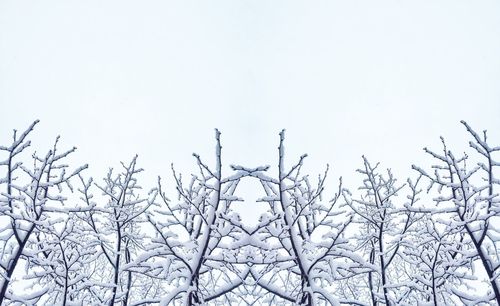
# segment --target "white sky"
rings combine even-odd
[[[490,138],[500,145],[500,1],[370,1],[241,1],[30,1],[0,0],[0,141],[5,144],[12,128],[23,128],[36,118],[42,119],[33,138],[37,145],[48,147],[48,141],[60,133],[66,145],[79,147],[77,159],[91,163],[89,174],[103,175],[108,167],[139,153],[140,162],[152,179],[157,175],[170,176],[170,163],[174,162],[180,171],[190,171],[194,161],[190,155],[194,151],[213,161],[213,127],[222,130],[224,162],[249,165],[276,164],[279,129],[287,128],[289,158],[309,152],[309,171],[319,173],[327,162],[333,166],[333,175],[352,177],[354,168],[360,166],[362,153],[405,175],[411,163],[423,159],[422,146],[437,144],[439,135],[445,135],[461,149],[466,148],[466,135],[458,120],[465,119],[478,129],[490,129]],[[248,192],[250,200],[259,197]]]

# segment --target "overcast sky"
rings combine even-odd
[[[462,151],[466,146],[466,134],[458,120],[465,119],[478,129],[489,129],[493,141],[500,142],[500,1],[288,1],[228,0],[224,1],[33,1],[0,0],[0,140],[5,144],[12,128],[23,128],[36,118],[42,121],[33,137],[37,147],[46,147],[60,133],[64,144],[79,146],[77,159],[91,164],[90,174],[103,174],[107,168],[138,153],[140,163],[153,178],[157,175],[170,176],[170,163],[174,162],[181,171],[191,169],[193,151],[213,162],[213,127],[222,130],[224,162],[248,165],[277,164],[278,131],[286,127],[289,159],[307,151],[310,156],[308,170],[317,174],[327,162],[331,164],[334,176],[352,176],[363,154],[405,174],[413,162],[423,159],[422,146],[438,144],[439,135],[447,136]]]

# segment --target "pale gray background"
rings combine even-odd
[[[438,144],[439,135],[447,136],[458,149],[466,149],[466,134],[458,120],[465,119],[478,129],[490,129],[491,139],[500,145],[500,1],[277,1],[236,0],[220,1],[37,1],[0,0],[0,141],[5,144],[12,128],[23,128],[36,118],[42,119],[33,138],[37,146],[47,148],[54,135],[61,134],[66,145],[78,145],[77,161],[92,163],[89,174],[103,175],[108,167],[139,153],[140,163],[147,171],[146,185],[158,175],[170,176],[170,163],[174,162],[179,170],[188,171],[193,168],[192,152],[196,151],[211,162],[213,158],[213,127],[219,127],[223,133],[224,162],[249,165],[276,164],[279,129],[287,128],[289,156],[309,152],[308,171],[319,173],[325,163],[331,163],[335,176],[342,174],[350,181],[364,154],[403,175],[408,174],[411,163],[423,160],[422,146]],[[250,182],[242,186],[249,202],[259,196]]]

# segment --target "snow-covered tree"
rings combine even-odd
[[[399,184],[389,168],[385,174],[378,171],[379,164],[372,166],[363,155],[363,168],[357,171],[363,175],[363,182],[359,189],[362,193],[359,198],[354,198],[349,191],[344,191],[344,199],[355,215],[354,222],[359,225],[357,232],[352,239],[357,249],[366,260],[368,269],[366,282],[369,289],[369,299],[372,305],[382,304],[389,305],[395,304],[401,301],[410,289],[402,278],[397,275],[398,267],[391,268],[399,260],[400,253],[407,242],[406,235],[413,225],[418,221],[419,217],[415,212],[408,211],[404,207],[412,207],[418,199],[419,190],[418,186],[419,178],[413,183],[409,178],[406,184]],[[402,193],[406,193],[409,188],[406,198],[397,197]]]
[[[456,297],[461,295],[462,290],[467,288],[466,280],[471,278],[463,272],[472,269],[472,262],[469,255],[469,245],[465,242],[461,227],[451,227],[447,220],[438,214],[425,213],[422,218],[410,231],[409,239],[412,243],[407,243],[401,255],[409,266],[408,272],[409,278],[408,287],[412,289],[403,301],[408,304],[437,305],[455,305],[459,301]]]
[[[28,271],[26,279],[32,279],[47,292],[43,299],[44,304],[63,305],[80,305],[84,303],[90,304],[92,300],[89,293],[92,289],[91,283],[93,263],[98,259],[97,247],[91,236],[87,235],[81,221],[77,218],[74,212],[68,212],[57,226],[49,229],[43,227],[37,231],[35,240],[28,249],[31,254],[27,259],[27,265]]]
[[[76,150],[76,148],[60,152],[58,147],[59,137],[57,137],[54,146],[44,155],[40,156],[34,153],[29,164],[23,161],[19,156],[32,144],[27,138],[39,121],[35,121],[20,135],[14,130],[12,143],[8,146],[1,146],[0,150],[6,153],[5,159],[0,162],[3,167],[5,175],[0,181],[3,188],[0,199],[1,238],[0,276],[0,304],[7,300],[29,303],[36,302],[48,289],[38,291],[22,296],[8,290],[9,284],[20,261],[24,259],[29,259],[32,254],[25,251],[31,243],[36,242],[37,233],[41,231],[55,231],[54,226],[58,221],[50,217],[51,212],[66,211],[64,206],[66,198],[62,193],[64,186],[72,189],[70,180],[88,166],[79,167],[73,170],[68,170],[69,166],[65,162],[65,158]]]
[[[443,138],[441,138],[443,146],[442,152],[436,152],[425,148],[425,152],[429,154],[437,163],[432,166],[433,172],[429,172],[418,166],[412,166],[431,182],[429,192],[434,186],[437,193],[434,198],[438,206],[431,212],[436,213],[447,214],[451,228],[460,227],[465,235],[465,239],[473,245],[473,251],[469,256],[480,264],[485,272],[491,289],[486,296],[476,296],[463,291],[459,296],[463,302],[471,304],[494,300],[500,305],[500,293],[498,275],[500,268],[499,251],[500,229],[497,225],[500,219],[499,212],[500,197],[498,192],[500,181],[494,176],[500,164],[493,156],[500,151],[500,147],[488,144],[486,130],[481,135],[472,129],[466,122],[461,121],[472,138],[469,144],[479,159],[473,160],[473,155],[457,155],[448,148]]]
[[[341,180],[337,192],[332,200],[324,200],[323,195],[328,168],[323,175],[319,175],[316,185],[312,182],[308,175],[302,175],[301,171],[306,155],[301,156],[298,162],[288,169],[285,166],[285,134],[283,130],[280,134],[280,142],[278,150],[278,169],[277,178],[268,177],[261,172],[258,177],[267,196],[258,200],[269,204],[269,210],[260,220],[259,240],[265,242],[269,245],[265,250],[268,257],[274,257],[265,268],[253,272],[254,277],[258,280],[257,284],[270,293],[294,304],[303,305],[333,304],[337,301],[327,287],[332,285],[337,268],[339,258],[345,259],[346,255],[353,254],[343,234],[351,220],[349,216],[339,217],[345,212],[337,206],[342,189]]]
[[[154,188],[145,195],[139,194],[142,188],[138,183],[137,175],[144,170],[137,167],[137,156],[135,156],[129,164],[121,163],[122,170],[117,173],[111,168],[102,183],[94,182],[92,178],[86,180],[80,175],[82,186],[80,190],[82,199],[86,207],[93,208],[78,214],[87,226],[89,235],[93,236],[100,250],[100,259],[106,263],[103,267],[98,279],[92,279],[95,283],[93,293],[100,304],[113,305],[118,303],[123,306],[130,305],[132,300],[136,300],[142,294],[136,293],[136,297],[130,296],[133,289],[134,273],[131,263],[143,247],[144,241],[144,236],[141,232],[141,223],[146,222],[144,212],[154,203],[157,193]],[[97,196],[93,195],[92,188],[101,194]]]
[[[171,289],[169,294],[156,301],[162,305],[173,304],[186,305],[201,305],[220,298],[229,299],[229,293],[241,285],[248,272],[245,267],[239,268],[226,263],[237,254],[232,245],[240,229],[228,220],[240,220],[239,216],[231,209],[231,203],[240,199],[234,195],[241,178],[239,175],[224,177],[222,173],[222,164],[220,136],[220,132],[216,130],[215,168],[211,168],[203,162],[199,155],[193,154],[200,172],[196,175],[193,174],[187,182],[172,167],[178,195],[177,201],[171,201],[167,197],[160,179],[158,188],[161,198],[154,212],[148,215],[148,219],[155,232],[148,247],[149,253],[144,257],[145,261],[144,265],[149,265],[152,271],[157,271],[158,275],[164,278]]]

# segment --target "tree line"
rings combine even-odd
[[[500,204],[497,154],[500,148],[489,143],[486,131],[479,133],[463,121],[468,143],[463,153],[452,151],[441,137],[441,148],[423,150],[435,161],[429,165],[413,165],[412,177],[401,179],[364,156],[359,170],[359,186],[346,188],[340,179],[332,185],[335,192],[330,196],[325,195],[329,169],[315,177],[301,172],[308,155],[302,155],[289,168],[285,164],[285,131],[280,132],[275,167],[264,166],[253,168],[237,165],[223,168],[221,132],[215,131],[215,165],[208,165],[198,154],[192,154],[199,172],[184,176],[172,166],[172,175],[176,194],[167,195],[165,184],[160,177],[151,189],[142,188],[137,175],[143,171],[136,156],[98,180],[86,175],[87,165],[71,166],[65,161],[77,149],[61,149],[59,136],[49,151],[43,154],[32,151],[30,137],[39,121],[35,121],[21,133],[14,130],[10,144],[0,148],[0,305],[297,305],[500,305],[499,277]],[[244,200],[238,196],[238,185],[243,180],[255,180],[262,189],[259,201],[267,207],[255,226],[247,225],[233,208],[233,204]]]

